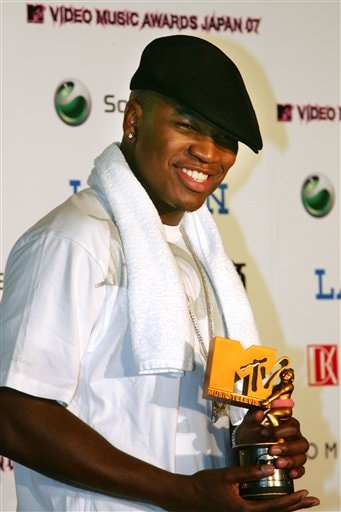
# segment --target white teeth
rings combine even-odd
[[[196,181],[201,182],[207,181],[208,175],[202,172],[194,170],[190,170],[185,168],[181,168],[181,171],[185,173],[189,176]]]

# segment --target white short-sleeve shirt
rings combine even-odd
[[[202,398],[205,364],[197,344],[195,350],[196,368],[182,377],[166,375],[138,375],[133,364],[128,321],[127,280],[123,250],[118,232],[105,207],[105,200],[100,201],[93,189],[86,189],[72,197],[36,224],[16,244],[6,265],[2,306],[2,330],[0,383],[31,395],[59,401],[119,449],[168,471],[189,474],[204,468],[228,466],[230,449],[227,417],[213,423],[210,417],[211,404]],[[67,511],[136,511],[159,510],[151,505],[108,497],[63,484],[15,463],[15,474],[19,511]],[[178,230],[166,227],[166,238],[178,264],[179,276],[194,302],[204,339],[208,343],[207,319],[203,307],[201,284]],[[212,288],[210,292],[214,306],[216,335],[225,336]]]

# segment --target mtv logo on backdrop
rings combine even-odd
[[[287,121],[292,121],[292,117],[293,105],[289,104],[277,104],[277,120],[280,121],[289,122]]]
[[[337,385],[339,384],[338,363],[338,349],[337,345],[308,345],[307,348],[308,370],[309,386],[316,386]]]
[[[45,6],[40,4],[38,5],[27,4],[27,22],[30,23],[44,23],[44,16]]]

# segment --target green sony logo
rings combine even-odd
[[[314,174],[309,176],[304,182],[301,191],[301,196],[304,207],[309,214],[315,217],[325,217],[331,210],[334,203],[334,190],[330,181],[326,176]]]
[[[61,120],[67,124],[73,126],[77,126],[83,124],[89,116],[91,109],[91,99],[89,91],[81,81],[76,79],[65,79],[57,86],[54,97],[54,103],[56,111]]]

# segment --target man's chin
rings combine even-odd
[[[202,207],[205,202],[205,200],[198,204],[197,202],[195,205],[186,207],[184,210],[184,212],[193,212],[197,210]]]

